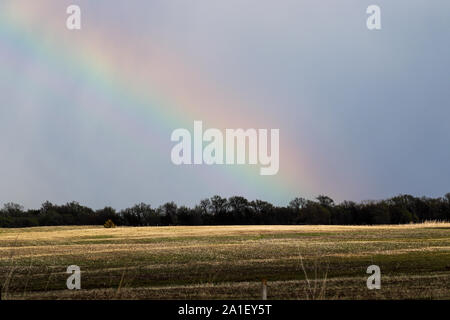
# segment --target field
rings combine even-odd
[[[426,223],[397,226],[240,226],[188,227],[125,227],[110,229],[99,227],[45,227],[18,229],[0,229],[0,283],[2,290],[2,299],[261,299],[261,280],[267,279],[267,299],[450,299],[450,223]],[[66,270],[70,264],[81,267],[81,290],[67,290],[66,283],[68,276]],[[381,269],[381,290],[368,290],[366,268],[371,265],[378,265]]]

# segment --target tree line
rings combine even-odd
[[[305,225],[362,225],[415,223],[432,220],[450,221],[450,192],[443,197],[436,198],[416,197],[409,195],[400,195],[386,200],[357,202],[346,201],[336,204],[330,197],[322,195],[313,200],[302,198],[296,198],[290,202],[288,206],[275,206],[268,202],[260,200],[251,201],[239,196],[234,196],[227,199],[217,195],[203,200],[193,207],[179,206],[173,202],[166,203],[156,208],[152,208],[150,204],[141,203],[119,211],[109,207],[97,210],[81,205],[77,202],[72,202],[62,205],[53,204],[48,201],[42,204],[41,208],[25,210],[21,205],[13,203],[6,203],[0,211],[0,226],[5,228],[43,226],[74,225],[103,225],[107,220],[111,220],[118,226],[158,226],[181,225]]]

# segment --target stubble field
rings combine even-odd
[[[267,299],[450,299],[450,223],[428,223],[414,225],[392,226],[213,226],[191,227],[123,227],[112,229],[91,226],[79,227],[46,227],[15,229],[0,229],[0,280],[2,299],[261,299],[261,280],[267,280]],[[66,286],[67,275],[66,270],[71,264],[81,267],[81,290],[68,290]],[[366,285],[367,269],[371,265],[378,265],[381,270],[381,290],[369,290]]]

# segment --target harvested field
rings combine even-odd
[[[124,227],[112,229],[91,226],[77,227],[44,227],[17,229],[0,229],[0,281],[3,299],[258,299],[261,295],[261,279],[268,279],[268,299],[450,299],[450,223],[427,223],[395,226],[213,226],[191,227]],[[378,265],[381,269],[381,290],[368,290],[366,284],[367,276],[366,270],[369,265]],[[66,283],[68,276],[66,270],[70,264],[81,267],[81,290],[67,290]]]

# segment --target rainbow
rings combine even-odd
[[[47,67],[69,76],[74,81],[81,81],[94,92],[111,101],[111,109],[101,110],[92,107],[86,110],[89,116],[101,117],[102,121],[107,122],[110,130],[128,137],[128,143],[143,145],[148,137],[149,125],[154,133],[160,134],[165,129],[173,130],[180,127],[191,128],[194,120],[202,120],[208,127],[225,128],[244,128],[259,127],[270,128],[269,121],[262,116],[248,113],[250,108],[208,84],[197,70],[193,70],[174,53],[160,45],[158,39],[147,39],[145,48],[139,46],[139,41],[135,41],[127,35],[114,33],[114,39],[104,38],[101,28],[77,33],[66,30],[60,4],[56,9],[54,3],[47,1],[32,2],[26,1],[11,1],[0,6],[0,42],[22,49],[43,61]],[[240,185],[256,189],[261,196],[276,203],[284,203],[296,196],[311,197],[318,189],[315,177],[304,169],[310,166],[310,160],[300,156],[298,150],[289,150],[294,144],[284,140],[282,127],[280,130],[280,173],[273,177],[257,178],[258,171],[255,166],[220,166],[224,177],[232,175]],[[165,146],[161,143],[158,155],[162,157],[170,157],[164,150]],[[14,71],[4,69],[1,74],[14,77]],[[208,176],[203,176],[203,183],[208,183]],[[166,143],[170,143],[169,136]]]

